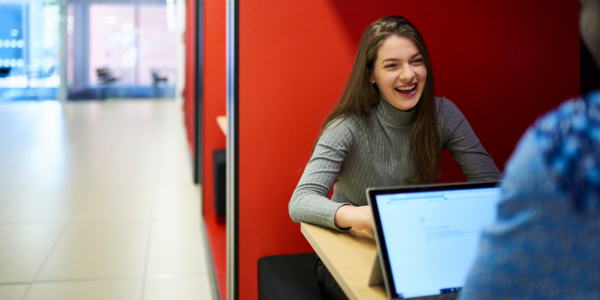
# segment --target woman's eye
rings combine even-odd
[[[423,61],[423,59],[421,58],[414,60],[413,63],[418,64],[422,63]]]
[[[388,64],[390,65],[385,65],[384,68],[392,68],[398,66],[395,64]]]

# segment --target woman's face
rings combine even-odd
[[[422,94],[425,84],[427,76],[427,71],[422,55],[412,41],[404,37],[394,35],[387,38],[380,47],[377,53],[377,58],[374,64],[371,76],[371,82],[377,85],[381,97],[393,106],[401,110],[410,110],[417,104]]]

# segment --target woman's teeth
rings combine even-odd
[[[416,85],[417,84],[409,86],[403,87],[399,87],[395,89],[401,90],[405,90],[405,91],[414,89]]]
[[[400,93],[405,94],[409,94],[415,89],[416,85],[417,84],[414,84],[410,86],[400,87],[394,88]]]

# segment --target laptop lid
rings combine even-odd
[[[500,189],[497,182],[446,184],[441,184],[384,188],[367,188],[367,196],[372,212],[381,271],[385,284],[387,294],[390,299],[439,299],[454,298],[462,287],[477,253],[481,231],[495,220],[497,203],[500,199]]]

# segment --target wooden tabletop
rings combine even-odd
[[[364,299],[388,299],[383,286],[371,287],[368,285],[371,272],[377,253],[376,244],[372,234],[363,230],[359,231],[352,229],[346,232],[341,232],[319,226],[305,223],[301,223],[301,231],[348,297],[353,300]]]
[[[222,131],[226,136],[227,134],[227,120],[226,116],[217,116],[217,122]]]

